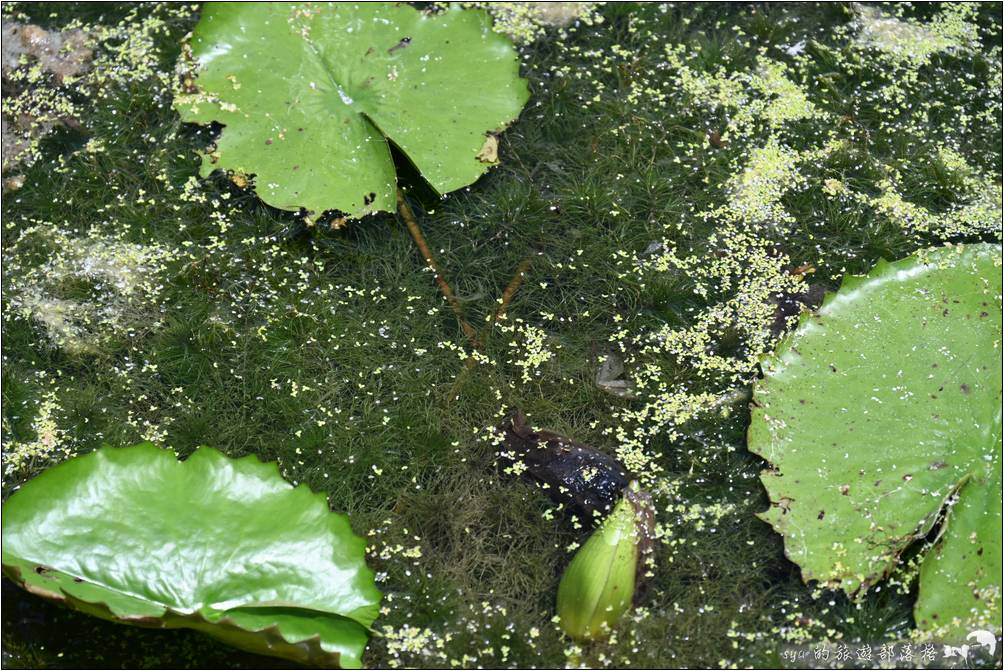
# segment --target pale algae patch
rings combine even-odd
[[[601,24],[604,18],[596,11],[605,3],[601,2],[463,2],[461,6],[483,8],[493,15],[493,30],[508,36],[517,44],[527,44],[545,36],[549,28],[564,29],[577,22],[587,25]]]
[[[78,126],[81,110],[67,90],[89,68],[92,55],[90,36],[80,30],[48,31],[34,24],[24,24],[4,18],[2,25],[2,73],[4,84],[2,119],[3,172],[10,173],[4,181],[4,191],[14,191],[21,187],[24,177],[14,172],[37,161],[41,155],[39,143],[60,125]]]
[[[929,23],[906,19],[885,13],[876,5],[855,2],[854,9],[856,15],[855,24],[858,30],[855,40],[855,46],[876,49],[890,60],[918,64],[926,63],[934,54],[952,50],[976,50],[980,46],[977,26],[969,20],[975,17],[977,6],[964,3],[944,3],[944,9]]]
[[[782,145],[773,139],[765,146],[752,150],[749,162],[742,172],[733,176],[728,185],[731,194],[727,209],[721,213],[732,218],[758,222],[791,223],[793,218],[781,205],[781,197],[790,190],[804,185],[806,180],[798,171],[798,165],[801,158],[799,152]]]
[[[552,348],[559,349],[560,345],[552,344],[547,332],[536,326],[526,323],[518,318],[514,324],[501,326],[501,330],[506,333],[511,333],[514,337],[508,342],[514,357],[507,362],[518,367],[521,371],[521,379],[522,383],[528,383],[535,378],[541,376],[540,368],[555,357],[555,353]]]
[[[879,214],[909,231],[926,234],[934,233],[946,237],[984,234],[989,231],[999,231],[1002,215],[1001,202],[1004,197],[1000,183],[989,181],[971,194],[970,198],[961,204],[952,206],[947,212],[937,213],[905,199],[892,179],[879,183],[881,194],[870,198],[861,194],[854,194],[858,200],[872,206]]]
[[[50,227],[31,227],[25,231],[5,256],[5,280],[11,295],[10,306],[4,319],[27,319],[38,324],[52,345],[74,355],[92,354],[114,339],[131,336],[135,332],[156,328],[161,318],[158,299],[165,288],[162,279],[170,261],[176,257],[176,252],[164,246],[135,244],[94,232],[84,237],[74,237]],[[45,257],[39,265],[33,266],[23,263],[27,255],[17,253],[29,247],[41,250]]]
[[[4,80],[3,110],[3,150],[4,191],[15,191],[23,186],[25,176],[17,173],[42,158],[42,143],[56,128],[65,127],[81,133],[89,132],[91,108],[88,101],[116,98],[119,86],[156,79],[168,90],[173,81],[172,73],[159,67],[159,53],[155,46],[157,39],[170,32],[170,20],[191,14],[194,6],[154,4],[136,8],[115,25],[86,25],[74,20],[61,31],[49,31],[27,22],[14,3],[6,3],[2,28],[3,36],[2,72]]]
[[[758,128],[765,127],[772,134],[784,131],[789,124],[803,120],[827,118],[827,114],[811,101],[806,90],[792,78],[793,72],[785,63],[763,56],[757,59],[755,66],[749,70],[728,71],[721,66],[716,72],[705,72],[689,66],[684,45],[666,45],[667,64],[676,71],[676,81],[690,104],[695,108],[703,109],[723,115],[727,127],[721,134],[722,141],[743,141],[752,136]],[[630,95],[639,100],[647,96],[648,92],[638,87]]]

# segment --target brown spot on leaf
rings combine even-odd
[[[476,155],[476,159],[482,163],[493,164],[498,163],[498,139],[493,133],[487,133],[482,147]]]

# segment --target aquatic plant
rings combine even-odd
[[[645,561],[650,558],[654,521],[654,513],[650,497],[641,490],[637,482],[632,482],[624,491],[624,495],[609,515],[578,551],[566,569],[559,584],[557,596],[557,613],[561,627],[570,637],[581,640],[592,640],[605,636],[630,607],[636,590],[637,580]]]
[[[188,628],[202,631],[239,648],[319,666],[358,668],[381,597],[364,557],[365,541],[354,535],[345,516],[331,513],[323,496],[285,482],[274,464],[264,464],[252,456],[234,460],[211,448],[201,448],[181,463],[171,452],[147,443],[125,448],[103,448],[54,467],[24,485],[3,504],[3,573],[28,591],[80,611],[115,622],[155,628]]]
[[[192,35],[188,57],[195,69],[174,102],[184,121],[202,123],[219,122],[225,126],[215,148],[204,156],[203,175],[220,168],[255,177],[257,195],[270,204],[287,211],[302,208],[317,215],[333,209],[352,217],[396,209],[396,177],[390,144],[400,150],[439,194],[471,184],[497,160],[497,134],[516,118],[528,98],[527,84],[519,75],[516,53],[510,41],[490,29],[490,17],[481,10],[450,9],[438,14],[423,13],[403,4],[379,3],[341,4],[335,7],[270,3],[208,3]]]
[[[3,449],[15,443],[58,446],[5,476],[7,491],[68,455],[147,439],[187,453],[209,436],[225,452],[278,461],[285,478],[329,495],[367,535],[385,604],[364,658],[375,667],[770,667],[790,644],[816,645],[822,640],[902,642],[914,600],[889,581],[856,602],[804,586],[773,528],[753,518],[766,501],[758,476],[763,463],[745,450],[746,413],[740,401],[765,351],[774,349],[775,295],[834,287],[841,277],[948,239],[994,241],[1000,238],[1000,19],[987,4],[886,6],[883,10],[920,25],[960,8],[983,42],[978,51],[939,51],[928,64],[890,67],[877,49],[857,48],[853,9],[841,5],[605,4],[602,25],[579,23],[520,49],[521,68],[535,94],[520,122],[500,137],[501,164],[470,188],[460,189],[418,217],[486,348],[475,357],[417,264],[411,240],[384,218],[332,231],[260,205],[221,179],[198,180],[196,155],[207,134],[181,124],[171,107],[178,43],[197,23],[197,5],[4,3],[22,22],[116,36],[99,42],[89,80],[101,80],[101,89],[72,87],[91,141],[84,150],[62,131],[44,145],[17,198],[4,198],[4,290],[51,259],[21,235],[29,227],[164,248],[179,256],[155,279],[164,291],[143,303],[157,329],[134,329],[82,358],[52,346],[40,322],[16,309],[4,312]],[[492,430],[512,407],[523,407],[533,422],[621,456],[655,497],[659,526],[651,589],[604,641],[578,646],[553,622],[555,589],[579,533],[558,508],[522,481],[496,474],[490,465]],[[24,620],[4,629],[4,651],[13,666],[248,666],[269,664],[189,632],[124,627],[57,608],[25,593],[3,615]],[[635,401],[623,401],[594,386],[596,366],[609,349],[619,355]],[[743,98],[709,110],[714,101],[679,87],[684,74],[729,83]],[[534,262],[505,319],[495,320],[496,300],[522,259],[532,256]],[[534,342],[512,324],[540,328],[550,357],[520,378]],[[797,154],[797,181],[774,189],[789,151]],[[783,221],[759,219],[762,204],[786,215]],[[965,161],[942,161],[949,147]]]
[[[861,594],[898,568],[901,555],[916,542],[925,541],[919,572],[919,594],[914,613],[918,627],[956,636],[978,627],[1001,629],[1001,308],[1001,246],[981,244],[932,249],[893,263],[880,262],[866,277],[847,276],[838,292],[828,296],[817,312],[803,314],[798,328],[763,364],[764,378],[755,385],[748,447],[772,464],[760,477],[770,496],[772,506],[762,515],[784,538],[787,556],[801,567],[803,579]]]

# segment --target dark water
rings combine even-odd
[[[248,654],[229,648],[198,632],[182,630],[155,630],[116,624],[74,612],[25,592],[5,577],[2,581],[2,665],[4,669],[41,668],[59,669],[192,668],[230,668],[234,669],[299,668],[284,660]]]

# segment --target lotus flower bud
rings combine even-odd
[[[578,551],[566,569],[559,584],[557,599],[557,611],[562,629],[571,637],[581,640],[591,640],[604,636],[630,608],[634,597],[639,566],[650,553],[654,516],[650,497],[639,489],[638,482],[633,482],[624,490],[624,495],[607,518]]]

